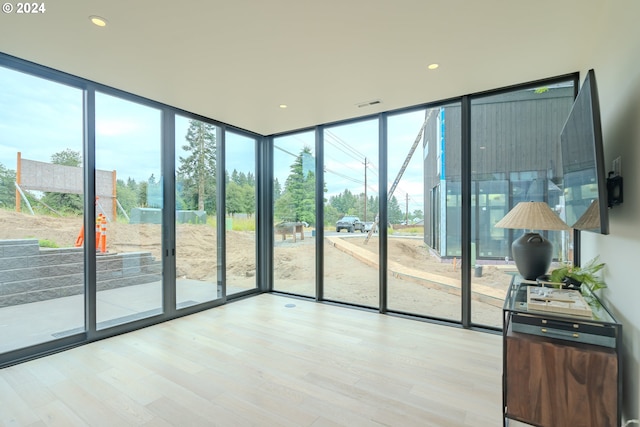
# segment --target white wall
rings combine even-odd
[[[585,60],[585,70],[591,68],[595,70],[599,93],[604,137],[606,170],[612,170],[611,162],[619,155],[622,159],[622,174],[624,178],[624,203],[609,210],[610,220],[610,235],[605,236],[582,232],[582,261],[586,261],[599,254],[602,261],[606,263],[604,278],[609,287],[600,293],[614,315],[623,325],[623,418],[628,419],[639,418],[640,411],[640,215],[640,0],[607,0],[602,2],[603,8],[600,20],[594,29],[593,50]]]

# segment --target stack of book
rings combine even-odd
[[[580,316],[591,317],[592,313],[591,308],[582,295],[579,290],[563,289],[533,286],[528,286],[527,295],[527,309],[531,311],[536,311],[560,313]]]

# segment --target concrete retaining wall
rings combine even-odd
[[[37,239],[21,239],[17,240],[0,240],[0,307],[15,305],[84,293],[84,260],[82,248],[39,248]],[[132,252],[128,253],[99,255],[96,262],[97,272],[97,291],[158,281],[162,280],[162,262],[155,260],[149,252]]]

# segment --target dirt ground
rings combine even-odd
[[[340,300],[374,307],[378,306],[378,266],[363,262],[327,243],[324,254],[325,298]],[[307,295],[315,295],[315,240],[308,229],[305,239],[294,242],[290,235],[284,242],[278,235],[274,239],[274,287],[279,290]],[[461,306],[459,292],[454,289],[438,289],[421,282],[389,275],[389,307],[398,310],[458,320]],[[0,239],[36,238],[40,240],[48,240],[59,247],[73,247],[82,225],[81,218],[37,216],[0,209]],[[201,225],[179,224],[176,231],[177,249],[177,276],[198,280],[215,280],[216,238],[213,228]],[[420,239],[403,238],[395,235],[389,238],[388,260],[442,277],[460,281],[461,269],[450,262],[441,262]],[[109,223],[107,227],[107,251],[112,252],[148,251],[158,258],[161,254],[161,225]],[[250,283],[255,275],[254,233],[227,231],[227,279],[231,282]],[[472,306],[474,322],[497,326],[501,326],[501,312],[496,303],[488,304],[480,299],[475,299]],[[473,284],[480,284],[506,291],[508,276],[496,266],[484,266],[482,277],[473,277]],[[371,253],[371,258],[377,261],[378,245],[376,236],[366,245],[364,235],[343,235],[345,241]]]

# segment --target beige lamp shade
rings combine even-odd
[[[594,200],[587,209],[581,217],[573,224],[572,228],[580,230],[586,230],[599,229],[601,225],[600,216],[599,200]]]
[[[551,210],[547,203],[530,201],[531,202],[520,202],[506,215],[494,225],[498,228],[540,230],[565,230],[570,228],[565,222],[560,219],[558,215]]]

